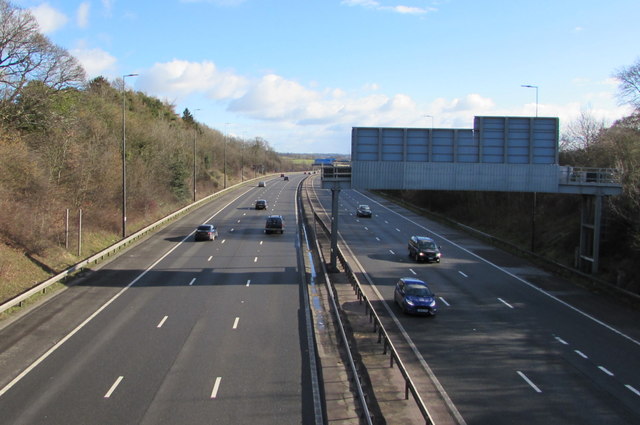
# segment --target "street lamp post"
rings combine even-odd
[[[535,252],[535,237],[536,229],[535,231],[536,223],[536,217],[537,197],[537,193],[533,191],[532,198],[531,225],[531,252]],[[521,87],[528,88],[534,88],[536,92],[536,112],[535,116],[538,117],[538,91],[539,87],[536,85],[521,85]]]
[[[196,202],[196,145],[197,129],[197,125],[194,118],[193,122],[194,124],[194,129],[193,150],[193,202]],[[199,109],[195,109],[193,112],[201,110]]]
[[[431,127],[433,130],[434,124],[434,117],[431,115],[424,115],[425,118],[430,118],[431,120]]]
[[[521,87],[528,88],[534,88],[536,92],[536,112],[535,116],[538,117],[538,91],[539,87],[535,85],[521,85]]]
[[[126,78],[131,77],[138,76],[138,74],[127,74],[122,76],[123,86],[122,84],[123,98],[123,118],[122,123],[123,127],[122,132],[122,237],[125,238],[126,236],[126,166],[126,121],[125,117],[126,105]]]

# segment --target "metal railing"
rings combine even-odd
[[[619,185],[621,182],[619,170],[610,168],[573,167],[569,166],[562,166],[560,169],[560,184],[583,185],[592,185],[596,184],[609,185]]]
[[[369,320],[373,327],[372,331],[378,333],[378,343],[383,343],[383,355],[389,353],[390,357],[390,368],[396,363],[405,383],[405,400],[409,400],[409,394],[411,394],[427,425],[434,425],[433,419],[420,395],[418,390],[400,356],[381,320],[373,305],[363,290],[354,270],[349,263],[341,248],[338,245],[337,254],[338,258],[360,303],[365,303],[365,312],[368,316]],[[330,230],[315,209],[307,192],[307,197],[315,219],[319,224],[325,234],[330,237]],[[331,291],[335,294],[335,288],[331,287]]]

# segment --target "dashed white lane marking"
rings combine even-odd
[[[218,393],[221,381],[221,377],[217,377],[215,381],[211,395],[211,399],[215,399],[217,397],[217,393]]]
[[[400,229],[396,228],[395,230],[398,232],[401,232]]]
[[[439,297],[439,298],[446,306],[450,306],[450,305],[443,297]]]
[[[124,377],[123,376],[119,376],[113,384],[105,395],[104,398],[110,398],[110,397],[121,382],[122,381]]]
[[[588,359],[588,356],[582,352],[578,350],[574,350],[574,352],[580,356],[585,359]]]
[[[194,278],[190,281],[189,286],[192,286],[193,284],[196,280],[196,278]]]
[[[389,252],[393,255],[395,255],[395,252],[393,250],[389,250]]]
[[[614,376],[614,373],[610,371],[604,367],[602,366],[598,366],[599,369],[605,373],[610,376]]]
[[[417,275],[417,274],[414,270],[410,268],[411,269],[409,269],[412,274]]]
[[[468,278],[468,274],[467,276],[464,272],[461,271],[458,271],[459,274],[466,278]]]
[[[501,298],[498,298],[498,300],[510,308],[513,309],[514,307],[505,301]]]
[[[626,388],[633,392],[638,396],[640,396],[640,391],[633,387],[633,386],[626,384],[628,385],[625,385]]]
[[[236,317],[234,321],[234,323],[232,329],[237,329],[239,321],[239,317]]]
[[[246,285],[247,287],[250,286],[251,280],[249,280],[251,279],[247,280]]]
[[[378,237],[374,238],[379,242],[382,240]]]
[[[210,262],[212,260],[213,256],[210,256],[207,261]]]
[[[258,259],[258,257],[255,257],[254,259],[254,263],[256,263]]]
[[[564,340],[563,339],[559,337],[555,337],[556,341],[557,340],[564,345],[569,345],[569,343]]]
[[[158,323],[157,328],[161,328],[165,322],[168,318],[168,316],[164,316],[162,320]]]
[[[543,392],[525,375],[525,374],[520,371],[517,371],[518,374],[537,392],[539,393]]]

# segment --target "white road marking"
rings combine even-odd
[[[376,240],[379,242],[382,240],[378,237],[376,237]]]
[[[189,286],[192,286],[193,284],[196,280],[196,278],[194,278],[190,281]]]
[[[213,257],[214,256],[210,256],[207,261],[211,261]]]
[[[396,228],[395,230],[398,232],[401,232],[400,229]]]
[[[367,232],[369,230],[367,226],[364,227],[364,228]]]
[[[157,326],[157,328],[161,328],[165,322],[168,318],[168,316],[164,316],[164,317],[159,323]]]
[[[599,369],[605,373],[610,376],[614,376],[614,373],[613,373],[604,367],[602,366],[598,366]]]
[[[234,228],[232,228],[231,227],[230,232],[234,232]]]
[[[459,271],[457,272],[463,276],[463,277],[468,278],[468,274],[467,276],[464,272],[461,271]]]
[[[223,239],[221,242],[221,244],[223,244],[227,241]]]
[[[563,339],[559,337],[555,337],[556,341],[557,340],[564,345],[569,345],[569,343],[564,340]]]
[[[110,398],[110,397],[121,382],[123,380],[123,376],[119,376],[111,387],[108,391],[104,396],[104,398]]]
[[[263,241],[260,241],[259,245],[262,245],[263,243]]]
[[[414,270],[410,268],[411,269],[409,269],[412,274],[417,275],[417,274]]]
[[[254,259],[254,263],[256,263],[258,259],[258,257],[255,257]]]
[[[250,286],[251,280],[249,280],[251,279],[247,280],[246,286],[248,286],[246,287]]]
[[[215,399],[217,396],[221,380],[221,377],[217,377],[215,381],[211,395],[211,399]]]
[[[443,297],[439,297],[439,298],[446,306],[450,306],[450,305]]]
[[[574,350],[574,352],[580,356],[585,359],[588,359],[588,356],[582,352],[578,350]]]
[[[384,220],[385,224],[389,224],[389,223],[386,219],[385,222]]]
[[[395,255],[395,252],[393,250],[389,250],[389,252],[393,255]]]
[[[500,298],[498,298],[498,300],[510,308],[513,309],[514,307],[502,299]]]
[[[533,388],[536,392],[540,393],[542,392],[525,374],[520,371],[517,371],[518,374]]]
[[[233,325],[232,329],[237,329],[238,324],[239,320],[239,317],[236,317]]]
[[[629,385],[625,385],[625,387],[629,389],[629,390],[633,392],[638,396],[640,396],[640,391],[634,388],[633,386]]]
[[[239,219],[238,218],[237,223],[240,223],[242,221]]]

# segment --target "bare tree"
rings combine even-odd
[[[588,149],[596,144],[605,126],[604,120],[599,120],[592,115],[590,111],[582,111],[577,119],[569,123],[562,135],[561,140],[560,148],[565,151],[569,150]]]
[[[85,73],[79,62],[64,49],[53,44],[48,38],[41,34],[36,20],[30,12],[16,7],[5,0],[0,0],[0,100],[11,103],[20,94],[22,89],[29,81],[38,80],[53,88],[58,89],[76,86],[83,83],[85,79]]]
[[[618,70],[614,75],[620,82],[618,90],[618,97],[623,103],[627,103],[633,106],[636,110],[640,110],[640,59],[638,59],[635,64],[628,67],[624,67]]]

